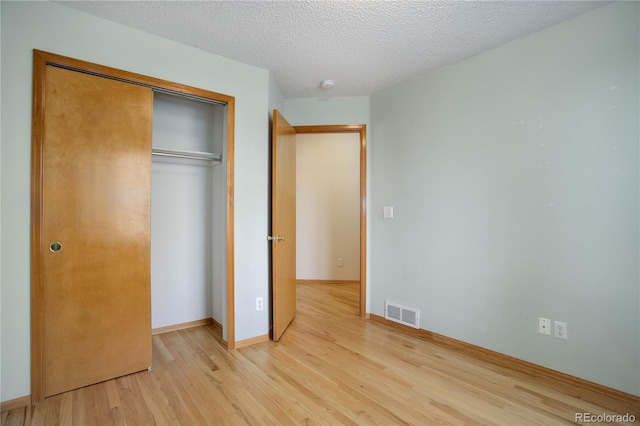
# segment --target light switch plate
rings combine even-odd
[[[383,209],[383,217],[386,219],[392,219],[393,217],[393,206],[384,206]]]

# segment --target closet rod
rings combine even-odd
[[[220,162],[222,157],[220,154],[204,152],[194,151],[186,151],[166,149],[154,148],[152,150],[152,155],[165,156],[171,157],[192,159],[201,160],[206,160],[216,162]]]

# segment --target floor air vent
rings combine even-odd
[[[385,319],[400,323],[414,328],[419,328],[419,310],[414,308],[407,307],[402,305],[387,301],[385,301]]]

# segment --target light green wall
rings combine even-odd
[[[383,316],[385,298],[422,309],[420,327],[640,396],[639,176],[639,3],[616,3],[371,96],[371,275],[371,312]],[[568,323],[568,342],[536,333],[538,316]],[[395,220],[383,220],[381,212],[384,205],[395,206]]]
[[[369,124],[369,96],[360,96],[358,97],[314,98],[293,98],[285,99],[283,114],[292,125],[330,125],[353,124]]]
[[[270,73],[269,78],[269,117],[272,118],[273,109],[276,109],[282,112],[284,108],[284,104],[285,100],[274,78],[272,73]]]
[[[267,231],[267,187],[269,72],[201,51],[197,49],[106,21],[51,2],[13,2],[1,1],[0,5],[1,15],[2,152],[1,177],[1,248],[2,252],[1,275],[1,342],[2,354],[0,400],[5,401],[30,394],[30,330],[29,285],[30,191],[32,52],[34,48],[235,96],[236,100],[235,167],[235,227],[236,341],[267,334],[269,330],[268,310],[255,312],[255,297],[268,295],[268,262],[265,238]]]

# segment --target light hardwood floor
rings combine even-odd
[[[358,284],[315,284],[305,283],[298,286],[297,317],[278,343],[268,342],[228,352],[217,342],[213,327],[204,326],[153,336],[154,371],[139,373],[52,397],[35,406],[2,413],[2,425],[108,425],[180,424],[184,425],[289,424],[374,424],[395,425],[468,424],[541,425],[574,423],[576,413],[590,413],[594,415],[631,413],[640,418],[640,406],[549,379],[532,377],[414,337],[387,325],[360,319],[358,314]]]

